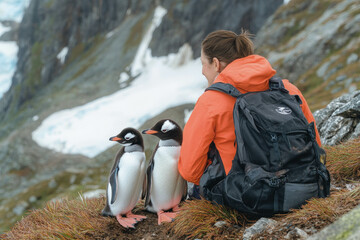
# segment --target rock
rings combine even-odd
[[[101,196],[105,196],[106,194],[106,190],[102,189],[97,189],[97,190],[86,192],[83,194],[84,199],[85,198],[100,198]]]
[[[344,95],[330,102],[326,108],[319,110],[314,113],[314,117],[318,128],[322,143],[326,145],[333,145],[352,139],[354,139],[360,136],[360,91],[356,91],[351,93]]]
[[[219,221],[215,223],[214,226],[220,228],[226,225],[228,223],[224,221]]]
[[[348,64],[348,65],[353,63],[357,61],[359,58],[357,54],[356,53],[352,53],[347,59],[346,63]]]
[[[29,198],[29,202],[32,203],[36,202],[37,201],[37,197],[36,196],[32,196]]]
[[[360,233],[360,205],[359,205],[348,213],[339,218],[339,219],[330,225],[326,227],[319,232],[309,237],[308,240],[312,240],[335,239],[341,239],[354,240],[359,239]]]
[[[340,82],[346,79],[348,77],[345,75],[342,75],[338,76],[335,80],[338,82]]]
[[[14,21],[6,20],[0,20],[0,24],[1,24],[6,27],[9,27],[10,29],[10,30],[6,32],[1,35],[0,36],[0,41],[17,41],[18,39],[18,35],[19,23]]]
[[[69,181],[72,186],[73,182],[74,184],[77,178],[76,175],[73,175],[71,176]]]
[[[57,187],[57,181],[56,183],[55,179],[50,179],[52,180],[48,183],[48,187],[50,188],[54,188]]]
[[[288,233],[284,238],[287,239],[299,239],[303,240],[308,238],[308,234],[304,231],[303,230],[298,228],[299,227],[295,227],[294,229],[289,232]]]
[[[22,215],[29,205],[27,202],[23,201],[19,202],[21,203],[17,203],[19,204],[15,206],[12,211],[17,215],[20,216],[18,215]]]
[[[317,234],[317,229],[312,226],[310,228],[306,228],[303,230],[311,235],[315,234],[316,232]]]
[[[262,233],[268,230],[273,228],[277,225],[277,221],[273,220],[274,219],[264,218],[265,217],[261,218],[254,224],[250,227],[245,230],[243,235],[243,239],[246,240],[251,240],[254,235]]]

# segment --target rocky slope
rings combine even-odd
[[[352,92],[360,88],[360,60],[360,4],[355,0],[321,0],[317,1],[305,0],[293,0],[289,4],[281,6],[262,28],[256,38],[259,53],[265,55],[278,71],[278,75],[288,79],[296,84],[303,92],[313,111],[324,107],[333,99],[345,93]]]
[[[78,155],[66,155],[40,147],[31,139],[31,134],[47,116],[57,111],[78,106],[126,87],[136,76],[130,77],[125,86],[119,87],[119,76],[133,60],[139,44],[150,22],[156,6],[160,4],[169,11],[164,17],[162,23],[154,33],[151,44],[152,52],[156,55],[166,55],[175,51],[187,41],[192,48],[195,56],[199,56],[199,45],[202,38],[211,31],[222,28],[238,31],[243,26],[256,33],[265,21],[281,4],[282,0],[237,1],[233,0],[219,1],[180,1],[158,0],[146,1],[132,0],[126,1],[118,0],[110,1],[32,0],[19,27],[18,38],[19,51],[17,67],[10,89],[0,101],[0,231],[5,230],[28,209],[41,206],[44,202],[63,195],[75,195],[80,191],[86,191],[104,188],[109,168],[117,147],[112,148],[93,159]],[[184,109],[190,109],[194,106],[190,104],[172,108],[144,124],[143,128],[149,127],[159,118],[170,116],[184,126]]]

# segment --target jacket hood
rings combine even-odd
[[[276,70],[273,69],[267,59],[261,56],[257,55],[251,55],[246,57],[235,60],[226,66],[224,70],[218,75],[214,82],[221,82],[230,84],[234,86],[242,93],[254,91],[263,91],[269,89],[269,79],[276,74]]]

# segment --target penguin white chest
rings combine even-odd
[[[122,214],[126,213],[131,210],[135,206],[139,199],[141,195],[142,187],[143,182],[145,173],[145,154],[142,152],[133,152],[129,153],[124,153],[120,160],[118,164],[119,169],[118,173],[116,177],[116,191],[115,202],[112,204],[109,203],[111,211],[114,215]],[[112,191],[110,183],[108,189],[108,199],[111,199],[111,193]]]
[[[155,211],[163,210],[167,210],[177,205],[181,200],[185,182],[180,175],[178,171],[178,161],[180,153],[180,147],[167,147],[163,146],[158,148],[155,154],[154,159],[154,166],[152,174],[151,183],[151,200],[153,207]]]

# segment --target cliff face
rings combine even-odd
[[[324,107],[333,99],[345,93],[354,91],[360,87],[360,63],[359,59],[360,53],[360,6],[357,0],[346,0],[342,1],[328,0],[313,1],[309,0],[293,0],[287,5],[282,5],[262,28],[256,38],[259,53],[268,56],[269,60],[278,71],[278,75],[295,83],[303,92],[313,111]]]
[[[205,0],[179,1],[165,0],[161,3],[168,11],[161,24],[155,31],[150,45],[153,55],[158,56],[165,55],[176,52],[186,42],[192,47],[195,59],[200,56],[200,48],[201,42],[207,34],[215,30],[222,29],[231,30],[238,33],[241,28],[247,29],[252,33],[257,33],[260,28],[268,17],[281,5],[283,1],[273,0],[264,1],[264,0],[247,1],[227,0],[229,1]]]
[[[114,29],[122,23],[127,13],[141,16],[146,13],[149,9],[154,7],[154,1],[71,1],[57,1],[51,0],[47,1],[33,0],[26,11],[19,28],[19,32],[18,43],[19,47],[17,68],[13,78],[11,89],[9,91],[0,102],[0,121],[3,121],[20,110],[23,105],[59,76],[66,67],[57,55],[65,48],[68,54],[64,60],[68,64],[75,62],[80,55],[90,51],[96,44],[102,34]],[[142,28],[138,29],[140,36]]]
[[[69,65],[77,61],[79,56],[88,53],[93,50],[98,43],[103,40],[105,33],[115,29],[129,21],[131,32],[126,33],[118,47],[124,51],[135,50],[140,41],[143,31],[149,21],[151,11],[159,4],[166,8],[168,12],[160,26],[156,30],[150,46],[154,56],[165,55],[176,51],[186,42],[191,45],[196,58],[200,55],[199,47],[202,39],[210,32],[217,29],[224,28],[238,32],[243,27],[256,33],[263,23],[281,4],[283,0],[276,0],[236,1],[232,0],[222,1],[172,1],[166,0],[160,1],[123,1],[119,0],[111,1],[59,1],[51,0],[47,1],[33,0],[28,8],[20,25],[18,45],[19,49],[17,69],[14,75],[11,89],[0,101],[0,121],[8,120],[23,108],[25,104],[63,73]],[[59,54],[64,48],[67,53],[63,63]],[[116,63],[119,69],[123,68],[120,58],[120,63]]]
[[[228,29],[238,32],[242,27],[247,28],[256,33],[266,19],[282,4],[282,0],[237,1],[233,0],[217,1],[194,0],[184,1],[156,0],[146,1],[136,0],[88,1],[56,0],[32,0],[19,27],[18,40],[19,47],[17,68],[10,89],[0,101],[0,231],[6,229],[28,209],[41,206],[41,204],[64,193],[70,194],[105,187],[107,175],[117,146],[92,159],[79,155],[66,155],[40,147],[32,139],[31,134],[47,116],[57,111],[78,106],[127,87],[136,76],[131,76],[124,86],[119,87],[119,75],[123,72],[127,72],[154,14],[154,10],[159,4],[168,10],[159,27],[155,31],[150,45],[153,55],[167,55],[178,50],[184,43],[189,43],[193,50],[195,56],[199,56],[201,39],[215,29]],[[191,109],[194,105],[188,104],[171,109],[144,124],[144,128],[149,127],[160,117],[172,115],[183,127],[184,121],[184,109]]]

